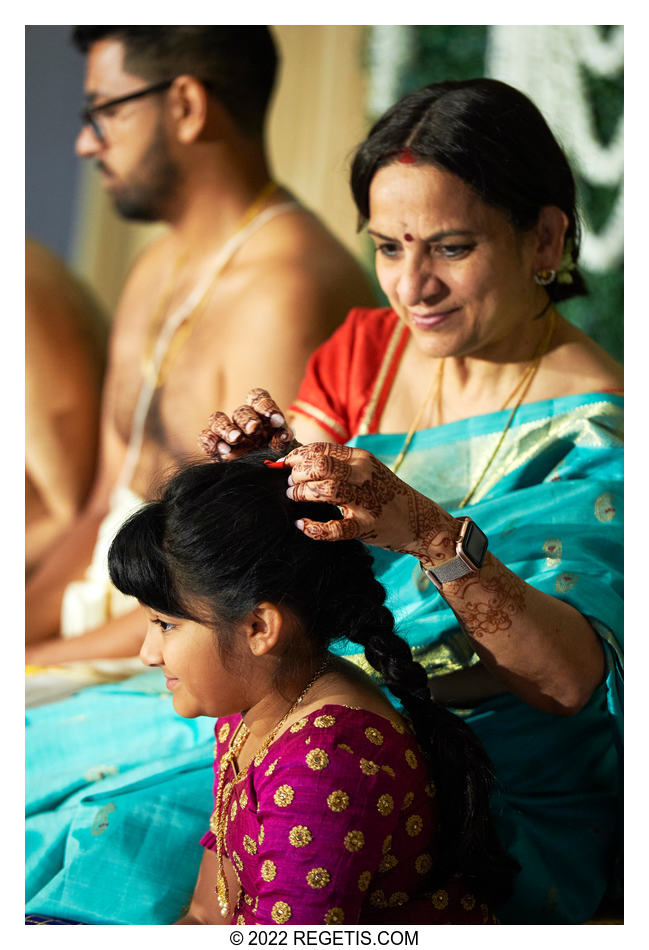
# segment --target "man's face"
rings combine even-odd
[[[105,188],[113,198],[118,212],[126,219],[148,221],[164,219],[178,188],[180,176],[179,168],[170,153],[162,107],[164,92],[157,92],[93,113],[101,135],[97,134],[90,124],[84,126],[76,140],[76,153],[83,157],[94,158]],[[89,108],[101,107],[103,103],[128,95],[152,84],[146,80],[123,69],[124,46],[119,40],[107,39],[92,44],[87,57],[85,88],[86,103]]]

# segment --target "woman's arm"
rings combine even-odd
[[[587,620],[575,608],[528,585],[489,552],[479,571],[443,585],[441,593],[468,634],[484,664],[504,682],[508,689],[533,706],[547,712],[567,715],[579,712],[604,676],[604,656],[600,641]],[[400,480],[368,451],[320,442],[295,449],[284,460],[290,468],[289,493],[295,500],[326,501],[341,507],[343,520],[322,523],[306,520],[298,526],[310,537],[328,541],[355,537],[390,550],[411,554],[419,559],[425,568],[435,568],[453,558],[461,521]]]

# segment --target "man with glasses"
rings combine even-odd
[[[140,500],[149,496],[157,479],[197,451],[196,438],[214,407],[235,406],[241,392],[261,384],[285,406],[294,398],[308,355],[340,323],[352,305],[371,305],[373,296],[361,268],[314,216],[271,180],[264,145],[264,123],[276,72],[276,52],[268,27],[187,26],[83,26],[74,28],[73,41],[87,57],[82,127],[76,143],[77,155],[93,160],[119,214],[131,220],[167,222],[170,230],[140,256],[126,282],[114,319],[107,379],[103,397],[102,438],[97,480],[88,506],[27,587],[27,662],[38,665],[137,654],[146,629],[143,614],[109,588],[104,561],[111,533]]]

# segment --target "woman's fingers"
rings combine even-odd
[[[211,458],[226,461],[235,459],[257,448],[269,447],[272,451],[285,452],[299,445],[296,441],[279,408],[267,391],[262,389],[254,389],[248,393],[246,405],[240,406],[229,417],[225,412],[217,411],[210,416],[208,428],[202,431],[198,440],[203,451]]]
[[[268,420],[271,426],[278,428],[286,425],[285,417],[277,404],[266,390],[258,388],[249,391],[247,398],[247,405],[256,413],[260,416]]]
[[[286,461],[291,467],[290,484],[328,479],[334,479],[340,483],[344,483],[352,478],[352,466],[349,461],[352,450],[346,446],[342,446],[332,443],[313,443],[291,451],[286,457]]]
[[[227,445],[233,445],[244,440],[244,433],[240,427],[225,413],[221,411],[215,411],[209,418],[208,423],[210,432]]]
[[[261,417],[251,406],[239,406],[232,414],[232,422],[248,437],[253,440],[268,427],[268,423],[266,419]]]
[[[345,512],[342,520],[335,520],[324,522],[317,522],[307,518],[301,519],[296,522],[297,527],[307,536],[315,540],[335,541],[356,539],[361,535],[361,526],[351,512]]]

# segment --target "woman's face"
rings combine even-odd
[[[144,605],[147,622],[147,633],[139,655],[146,666],[159,666],[166,678],[167,688],[171,691],[175,710],[183,717],[192,718],[202,715],[217,717],[244,711],[250,704],[245,687],[245,678],[225,668],[220,657],[215,632],[211,627],[189,620],[172,617]]]
[[[516,348],[521,345],[521,329],[541,310],[547,298],[532,278],[538,268],[535,231],[517,233],[503,213],[483,202],[461,178],[429,165],[394,164],[381,168],[371,181],[369,232],[376,246],[376,273],[381,286],[398,316],[409,326],[419,349],[429,357],[480,355],[485,358],[515,357]]]

